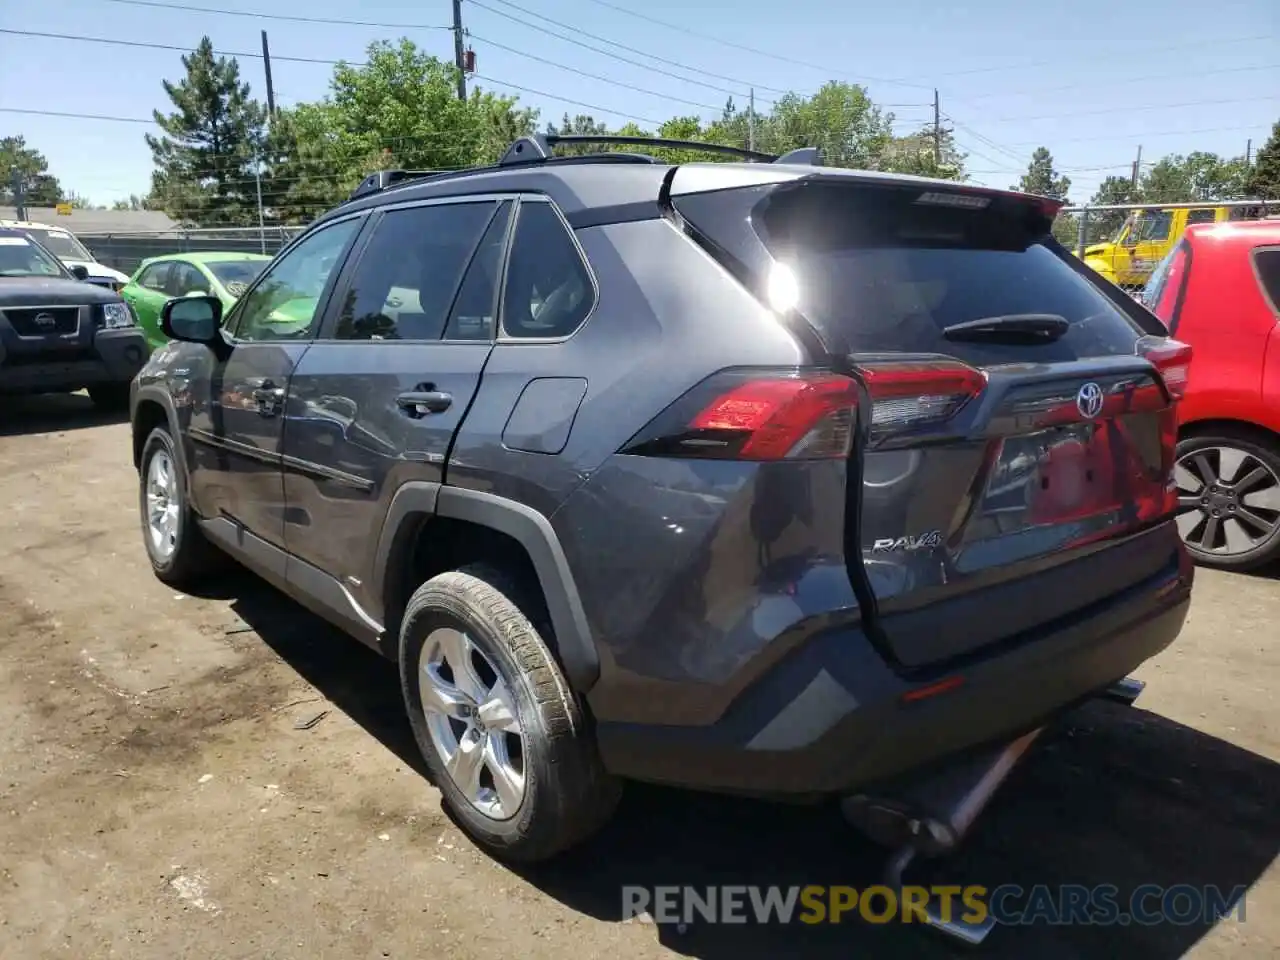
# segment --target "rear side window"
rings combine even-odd
[[[171,265],[170,261],[149,266],[140,276],[137,281],[140,286],[159,292],[164,292]]]
[[[1254,254],[1254,258],[1259,281],[1273,312],[1280,316],[1280,248],[1256,250]]]
[[[1140,330],[1114,303],[1066,260],[1069,256],[1049,237],[1047,216],[1030,201],[1001,198],[982,207],[980,199],[968,206],[917,187],[876,187],[820,183],[775,191],[758,202],[749,215],[753,229],[773,259],[790,267],[797,283],[799,309],[822,330],[838,335],[852,353],[900,352],[944,354],[977,364],[1038,360],[1049,362],[1105,355],[1133,354]],[[1051,343],[1025,344],[954,341],[943,334],[947,327],[971,321],[1028,313],[1062,316],[1070,325],[1065,336]],[[708,193],[697,203],[682,205],[690,219],[731,233],[734,217],[704,216],[707,205],[723,204],[726,198]]]
[[[509,338],[556,338],[568,336],[586,319],[594,303],[594,288],[591,276],[566,225],[552,206],[545,202],[523,202],[519,209],[502,303],[503,330]]]
[[[1183,239],[1161,260],[1148,279],[1142,295],[1143,303],[1172,331],[1176,328],[1178,307],[1189,270],[1191,253],[1187,240]]]

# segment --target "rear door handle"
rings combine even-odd
[[[415,418],[446,411],[451,406],[453,399],[450,393],[438,391],[409,391],[397,396],[396,401],[399,407],[408,415]]]

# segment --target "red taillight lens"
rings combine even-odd
[[[1137,354],[1148,359],[1159,372],[1172,398],[1176,401],[1182,399],[1185,395],[1189,378],[1189,372],[1193,351],[1190,345],[1174,339],[1150,336],[1140,339],[1135,350]]]
[[[944,360],[914,361],[868,362],[858,367],[873,401],[871,427],[873,436],[930,426],[950,419],[970,400],[984,389],[987,383],[985,373],[957,361]]]
[[[855,380],[829,372],[730,371],[713,377],[699,385],[660,416],[624,447],[623,452],[643,455],[767,461],[842,458],[848,456],[852,443],[858,394]]]
[[[847,456],[852,436],[853,411],[856,406],[856,384],[848,378],[833,374],[819,374],[801,377],[750,380],[717,397],[694,417],[689,425],[692,430],[743,435],[743,440],[737,451],[738,458],[770,460],[788,458],[808,459]]]

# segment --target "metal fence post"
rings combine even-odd
[[[1079,218],[1076,253],[1077,257],[1083,260],[1084,256],[1084,252],[1087,245],[1089,212],[1089,208],[1086,206],[1080,211]]]

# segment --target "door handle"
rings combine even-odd
[[[446,411],[451,406],[453,399],[450,393],[429,390],[427,391],[411,391],[400,394],[396,399],[397,405],[410,417],[418,418],[434,413],[440,413]]]
[[[265,380],[258,386],[252,389],[250,395],[259,407],[259,412],[264,416],[274,416],[278,411],[278,405],[283,401],[285,394],[284,388],[276,386],[269,380]]]

